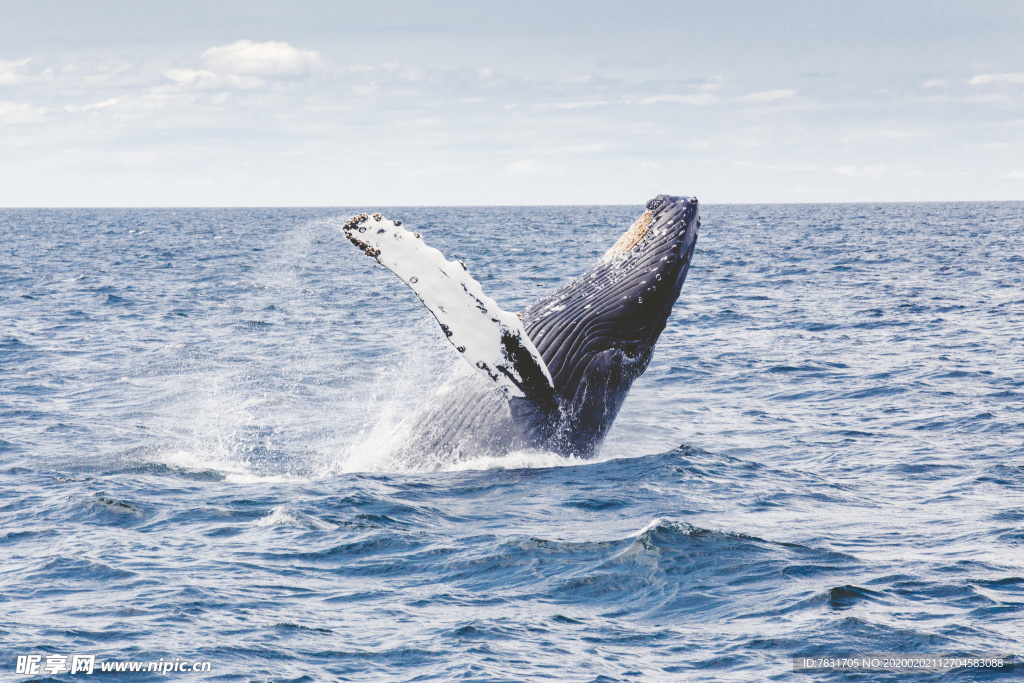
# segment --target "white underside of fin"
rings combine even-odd
[[[553,391],[553,382],[544,362],[525,330],[517,314],[502,310],[495,301],[483,293],[481,286],[468,272],[462,262],[448,261],[440,251],[425,244],[419,234],[405,230],[399,221],[387,220],[377,213],[370,217],[363,214],[352,219],[344,226],[346,237],[366,253],[388,268],[412,289],[437,320],[448,340],[476,370],[498,385],[508,398],[525,396],[536,391]]]

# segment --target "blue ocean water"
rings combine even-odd
[[[209,660],[211,672],[173,677],[230,681],[370,681],[905,680],[907,674],[793,673],[792,657],[921,652],[1024,654],[1024,211],[1021,203],[706,206],[692,270],[646,374],[638,380],[597,460],[586,462],[536,452],[482,458],[435,472],[387,460],[383,446],[398,423],[461,363],[421,304],[396,278],[351,247],[337,230],[353,209],[2,210],[0,217],[0,667],[3,680],[75,680],[77,675],[16,676],[17,655],[84,653],[110,660]],[[613,243],[640,207],[395,208],[388,211],[452,258],[461,258],[491,296],[513,311],[568,281]],[[912,680],[1005,680],[1005,673],[960,669],[946,674],[913,674]],[[130,680],[165,680],[143,672]]]

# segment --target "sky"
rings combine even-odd
[[[639,204],[658,192],[697,196],[705,203],[1023,200],[1024,184],[1024,2],[912,0],[652,2],[542,2],[274,1],[0,0],[0,206],[348,206],[564,204]]]

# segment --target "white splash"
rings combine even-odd
[[[331,530],[336,529],[337,525],[330,523],[308,514],[289,509],[285,506],[277,506],[267,515],[254,521],[254,525],[260,527],[283,526],[296,526],[319,530]]]

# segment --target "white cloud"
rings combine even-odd
[[[996,83],[1024,83],[1024,73],[1004,73],[1002,74],[982,74],[974,76],[968,81],[970,85],[982,85]]]
[[[1024,171],[1014,171],[1012,172],[1005,173],[1000,176],[1003,178],[1024,180]]]
[[[933,79],[925,82],[920,86],[923,88],[930,88],[943,87],[947,85],[947,81],[940,79]]]
[[[28,74],[24,73],[26,66],[32,61],[29,59],[22,59],[18,60],[0,60],[0,85],[11,85],[20,83],[25,81],[29,78]]]
[[[533,160],[520,160],[510,164],[505,168],[508,172],[516,174],[532,174],[541,173],[547,170],[548,166],[537,162]]]
[[[302,73],[320,65],[321,61],[319,53],[312,51],[300,50],[284,42],[272,41],[257,43],[244,39],[228,45],[211,47],[203,53],[203,59],[212,70],[233,74],[248,75],[278,75]]]
[[[746,168],[758,168],[774,172],[802,172],[817,171],[818,167],[813,164],[777,165],[761,165],[748,161],[734,161],[734,166]]]
[[[738,99],[741,101],[758,103],[774,101],[787,98],[796,94],[796,90],[772,90],[752,93]]]
[[[970,103],[991,104],[1007,104],[1013,101],[1011,98],[1003,94],[976,94],[963,97],[961,101]]]
[[[646,105],[658,103],[678,103],[699,106],[711,105],[720,101],[716,96],[705,93],[700,94],[682,95],[663,95],[650,97],[640,100],[641,104]]]
[[[213,72],[204,70],[180,69],[168,69],[162,73],[168,78],[181,85],[185,85],[193,87],[201,87],[216,84],[219,80],[218,76]]]
[[[777,172],[796,172],[817,171],[818,169],[816,165],[812,164],[799,164],[795,165],[766,165],[763,167],[767,170]]]
[[[539,153],[548,154],[592,154],[601,153],[608,150],[608,145],[601,143],[591,143],[548,148],[549,149],[538,150]]]
[[[234,74],[223,76],[208,70],[178,69],[168,69],[162,73],[179,85],[192,88],[205,89],[228,87],[234,87],[242,89],[250,89],[264,85],[264,80],[254,76],[241,76]]]
[[[888,166],[884,165],[858,167],[852,166],[838,166],[831,169],[833,172],[851,177],[859,177],[871,179],[879,179],[889,172]]]
[[[589,108],[607,105],[610,102],[604,101],[583,101],[581,102],[570,102],[551,104],[543,104],[537,105],[536,109],[556,109],[569,110],[574,109]]]
[[[0,101],[0,123],[5,124],[14,124],[33,123],[39,121],[47,111],[45,109],[33,107],[27,104],[8,101]]]
[[[121,102],[125,98],[121,97],[116,97],[103,101],[81,106],[69,105],[65,106],[65,111],[86,111],[98,109],[104,109],[115,105]]]
[[[389,63],[375,64],[354,64],[343,67],[341,70],[346,72],[359,73],[369,73],[376,70],[393,71],[398,68],[398,62],[387,62]]]
[[[493,76],[493,71],[488,68],[477,68],[476,72],[479,78],[489,78]]]
[[[561,82],[573,84],[582,84],[590,82],[593,78],[593,74],[571,74],[560,78]]]
[[[405,67],[398,71],[399,77],[410,82],[417,82],[426,80],[428,77],[427,71],[419,66],[414,66],[410,67]]]
[[[931,134],[922,131],[900,130],[882,130],[878,131],[878,136],[884,138],[898,140],[910,139],[927,137]]]

